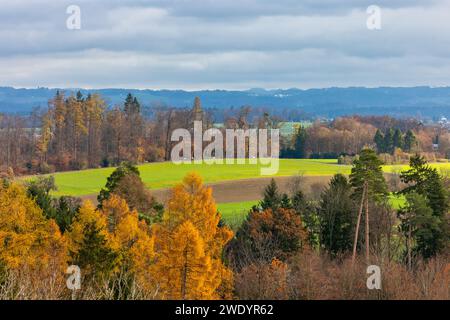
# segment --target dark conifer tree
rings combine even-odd
[[[264,197],[262,201],[260,202],[260,206],[263,210],[270,209],[275,210],[279,208],[280,208],[281,204],[282,196],[280,195],[278,187],[274,179],[272,179],[269,185],[265,187],[264,193]]]
[[[376,145],[378,153],[382,153],[386,152],[384,137],[384,136],[380,130],[378,129],[376,132],[374,139],[374,141]]]

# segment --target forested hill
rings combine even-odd
[[[393,116],[408,116],[434,118],[445,116],[450,117],[450,87],[433,88],[427,87],[395,88],[384,87],[380,88],[354,88],[302,89],[275,90],[254,89],[243,91],[210,90],[206,91],[157,90],[104,89],[94,90],[80,90],[84,93],[100,93],[110,105],[121,104],[129,92],[138,98],[143,105],[168,105],[176,107],[182,107],[191,106],[195,96],[201,97],[204,106],[208,108],[220,108],[239,107],[245,105],[250,105],[254,107],[266,107],[272,110],[278,109],[283,110],[287,108],[300,109],[306,113],[313,116],[334,117],[340,115],[360,114],[365,115],[378,115],[385,114]],[[58,89],[41,88],[33,89],[16,89],[8,87],[0,87],[0,112],[9,113],[28,113],[34,106],[46,107],[49,99],[54,96]],[[68,92],[73,92],[79,89],[59,89]]]

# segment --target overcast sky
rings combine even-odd
[[[419,85],[450,86],[450,0],[176,0],[57,0],[0,0],[0,86],[29,87],[66,87],[103,88],[108,87],[166,89],[245,89],[257,87],[266,88],[303,88],[363,86],[414,86]],[[78,5],[81,9],[81,30],[69,30],[66,26],[67,15],[66,10],[69,5]],[[366,23],[368,16],[366,10],[369,5],[378,5],[381,9],[381,30],[368,30]]]

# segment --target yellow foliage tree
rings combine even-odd
[[[198,231],[190,221],[186,221],[174,229],[172,233],[167,235],[169,241],[164,248],[157,265],[159,271],[165,273],[160,282],[162,293],[162,297],[169,299],[207,299],[214,296],[217,285],[217,278],[214,273],[212,262],[210,257],[206,255],[205,248],[205,244]]]
[[[125,200],[114,194],[112,194],[110,198],[103,202],[101,213],[106,220],[108,225],[109,238],[114,249],[120,253],[121,264],[124,269],[131,272],[136,276],[139,283],[147,289],[151,289],[154,282],[150,273],[150,269],[154,260],[154,240],[150,233],[150,230],[145,221],[139,221],[138,214],[136,210],[131,211],[128,206]]]
[[[96,210],[93,204],[89,201],[85,201],[82,205],[71,226],[70,231],[68,234],[68,237],[70,245],[70,250],[77,253],[83,240],[85,227],[92,223],[104,238],[108,239],[109,237],[106,227],[106,217]]]
[[[7,268],[12,270],[27,269],[35,272],[39,272],[42,277],[47,273],[64,272],[67,265],[67,244],[65,239],[61,234],[57,225],[53,220],[46,220],[41,209],[36,204],[33,200],[29,199],[23,186],[13,183],[9,185],[0,184],[0,262]]]
[[[94,225],[94,229],[98,230],[100,236],[106,240],[104,245],[106,249],[110,250],[116,254],[113,272],[125,271],[134,275],[141,286],[146,289],[152,289],[153,279],[150,273],[150,268],[154,259],[154,241],[150,233],[150,230],[144,221],[139,221],[138,215],[137,211],[131,211],[128,206],[125,200],[114,194],[112,194],[110,198],[104,201],[101,210],[97,210],[90,201],[84,202],[72,226],[69,236],[71,243],[71,250],[76,256],[85,235],[85,228],[90,225]]]
[[[156,279],[159,279],[161,297],[167,299],[214,299],[224,297],[229,297],[230,292],[224,292],[223,288],[228,288],[232,277],[231,271],[223,265],[221,258],[224,245],[232,238],[233,234],[228,227],[219,227],[220,215],[217,211],[211,188],[204,187],[201,177],[194,173],[190,173],[184,179],[182,184],[174,187],[171,198],[168,203],[168,208],[164,215],[162,224],[155,226],[157,259],[154,270]]]
[[[52,121],[49,113],[48,113],[43,116],[42,120],[42,124],[41,133],[39,138],[36,144],[37,153],[39,156],[39,158],[41,165],[46,162],[46,160],[50,142],[52,137]]]

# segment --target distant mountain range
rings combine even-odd
[[[433,88],[429,87],[413,87],[407,88],[387,87],[373,88],[352,87],[348,88],[334,88],[302,90],[298,89],[276,90],[254,89],[243,91],[209,90],[199,91],[165,90],[109,89],[88,90],[80,89],[82,94],[93,93],[99,93],[105,98],[109,105],[121,104],[129,92],[135,95],[143,105],[148,106],[157,104],[178,107],[191,106],[195,97],[200,96],[204,107],[220,109],[248,105],[255,107],[264,107],[270,110],[283,110],[292,109],[299,110],[312,116],[332,118],[337,116],[357,114],[366,115],[387,115],[403,117],[437,118],[443,116],[450,117],[450,87]],[[79,89],[51,89],[47,88],[27,89],[17,89],[9,87],[0,87],[0,112],[25,114],[31,111],[34,106],[47,107],[48,100],[54,96],[57,90],[62,90],[68,94],[78,91]]]

